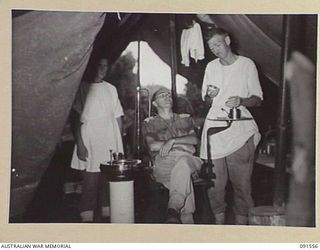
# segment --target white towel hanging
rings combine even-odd
[[[188,67],[190,66],[190,61],[189,57],[193,58],[196,61],[204,59],[204,49],[202,33],[200,25],[196,22],[194,20],[194,23],[192,27],[187,29],[183,29],[181,36],[181,47],[180,45],[182,59],[181,63]]]

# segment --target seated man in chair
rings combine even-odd
[[[195,152],[195,147],[198,143],[198,139],[194,129],[194,123],[192,118],[187,114],[175,114],[172,110],[172,99],[170,90],[165,88],[161,88],[153,94],[152,101],[152,105],[157,109],[157,115],[146,119],[143,123],[142,130],[144,137],[149,148],[154,165],[154,176],[157,182],[162,184],[169,189],[169,198],[166,223],[186,223],[190,224],[194,223],[193,218],[193,214],[195,210],[195,201],[192,180],[191,176],[197,176],[197,170],[200,170],[202,163],[201,159],[193,155]]]

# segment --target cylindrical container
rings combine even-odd
[[[275,151],[276,143],[274,139],[268,141],[266,147],[267,147],[266,151],[267,149],[267,155],[275,155]]]
[[[115,152],[111,155],[113,156],[113,160],[116,161],[123,159],[123,153],[121,152]]]
[[[134,223],[134,186],[133,171],[133,167],[141,163],[141,160],[131,160],[121,159],[108,162],[105,164],[100,164],[101,172],[105,175],[106,179],[110,184],[110,205],[111,223]]]
[[[111,218],[110,216],[111,223],[134,223],[134,184],[133,180],[129,181],[122,181],[116,182],[110,181],[110,204]]]
[[[238,119],[241,117],[241,113],[240,109],[236,108],[232,108],[231,110],[230,108],[229,118],[231,119],[235,119],[233,120]]]

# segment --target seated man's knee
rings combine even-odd
[[[178,161],[178,162],[186,164],[188,164],[190,160],[189,161],[190,157],[191,156],[185,155],[184,155],[180,157]]]
[[[197,170],[198,165],[201,165],[200,160],[199,162],[195,160],[195,157],[191,155],[184,155],[180,157],[177,163],[177,165],[179,165],[187,167],[191,170],[194,171],[196,168]]]
[[[190,160],[190,156],[181,156],[178,161],[177,160],[176,167],[178,167],[180,169],[184,169],[185,171],[189,171],[190,173],[194,171],[192,170],[195,169],[192,165],[192,162]]]

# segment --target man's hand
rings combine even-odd
[[[238,96],[233,96],[229,97],[225,104],[226,104],[227,107],[232,108],[239,107],[241,104],[241,98]]]
[[[80,160],[85,161],[87,160],[88,154],[87,148],[83,145],[77,145],[77,155]]]
[[[170,139],[164,143],[161,148],[159,152],[160,156],[163,157],[167,156],[169,153],[169,152],[172,148],[175,142],[175,140],[174,139]]]

